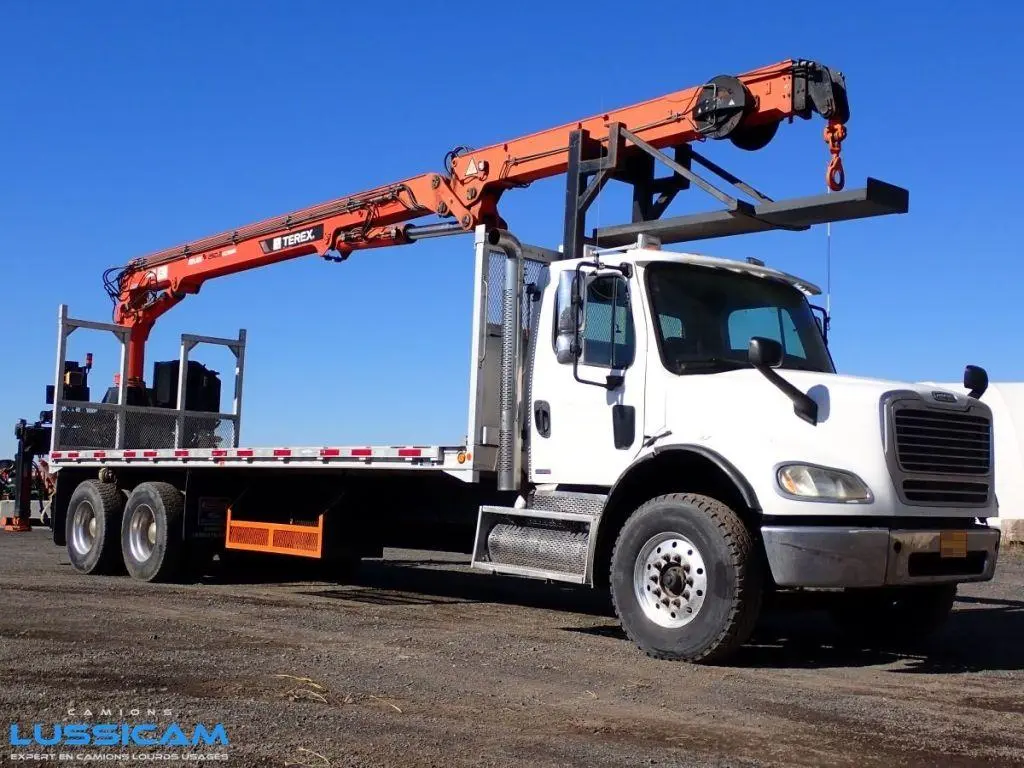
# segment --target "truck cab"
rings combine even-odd
[[[484,508],[481,530],[499,529],[499,536],[478,535],[477,568],[552,577],[582,569],[580,580],[609,587],[629,636],[653,655],[687,659],[715,657],[741,636],[765,589],[810,588],[834,592],[833,611],[850,632],[871,623],[889,634],[928,632],[949,612],[958,582],[991,579],[996,563],[1000,532],[986,522],[997,515],[993,478],[991,411],[982,401],[984,373],[968,365],[969,395],[929,386],[838,374],[827,344],[827,320],[810,304],[819,287],[753,259],[742,261],[667,251],[649,237],[630,247],[588,250],[584,258],[552,261],[534,291],[539,302],[527,355],[524,460],[528,487],[511,526],[497,522],[502,510]],[[532,514],[531,508],[575,515],[588,501],[597,509],[564,521],[563,541],[554,532],[560,523]],[[724,577],[716,599],[733,610],[710,608],[708,572]],[[589,514],[587,544],[574,547],[573,527]],[[706,632],[688,625],[710,614],[720,616]]]

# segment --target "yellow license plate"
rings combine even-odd
[[[967,555],[967,531],[944,531],[940,533],[940,558],[965,558]]]

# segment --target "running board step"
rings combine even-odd
[[[591,566],[597,531],[596,518],[591,514],[482,505],[480,509],[471,567],[489,572],[575,583],[588,584],[592,581]]]

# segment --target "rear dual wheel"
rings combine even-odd
[[[171,484],[160,482],[142,483],[132,491],[125,504],[120,533],[120,544],[126,568],[133,578],[149,582],[173,581],[181,571],[184,547],[182,525],[184,509],[183,495]]]
[[[182,526],[183,496],[175,487],[167,483],[153,482],[140,484],[127,496],[112,483],[89,480],[78,484],[69,501],[65,528],[68,557],[75,570],[87,574],[112,574],[127,571],[134,578],[145,581],[171,581],[180,574],[184,547]]]
[[[67,552],[72,567],[81,573],[102,575],[115,573],[123,569],[119,539],[124,508],[124,498],[115,485],[88,479],[76,487],[69,501],[65,525]]]

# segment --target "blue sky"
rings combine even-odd
[[[985,365],[994,381],[1024,379],[1021,288],[1024,271],[1015,203],[1021,171],[1019,73],[1021,12],[1017,3],[844,3],[788,12],[777,4],[716,4],[666,11],[670,4],[588,2],[584,13],[556,3],[391,4],[318,2],[9,2],[0,7],[5,42],[0,52],[0,232],[0,315],[6,338],[0,398],[0,456],[14,450],[9,425],[42,409],[43,387],[52,380],[57,304],[67,302],[73,316],[108,320],[111,308],[100,281],[102,270],[156,249],[442,166],[443,153],[456,144],[480,146],[794,56],[817,60],[846,72],[853,110],[844,155],[850,187],[871,175],[911,189],[909,215],[835,225],[832,243],[833,353],[842,372],[911,380],[958,380],[966,362]],[[244,326],[249,333],[243,441],[250,444],[461,441],[465,431],[472,249],[469,238],[448,239],[358,254],[340,266],[311,257],[210,282],[161,320],[149,346],[149,361],[176,357],[176,338],[182,331],[231,336]],[[773,144],[758,153],[742,153],[727,142],[704,146],[705,153],[777,198],[821,192],[826,158],[821,119],[782,126]],[[825,234],[818,228],[808,233],[771,233],[702,243],[695,250],[725,256],[753,256],[822,284],[825,279]],[[553,247],[560,241],[563,179],[506,193],[501,211],[520,238]],[[72,353],[96,352],[95,392],[117,367],[112,343],[75,335]],[[621,196],[612,193],[592,209],[589,225],[625,220]],[[694,191],[678,210],[711,206]],[[223,371],[228,359],[216,355],[209,362]]]

